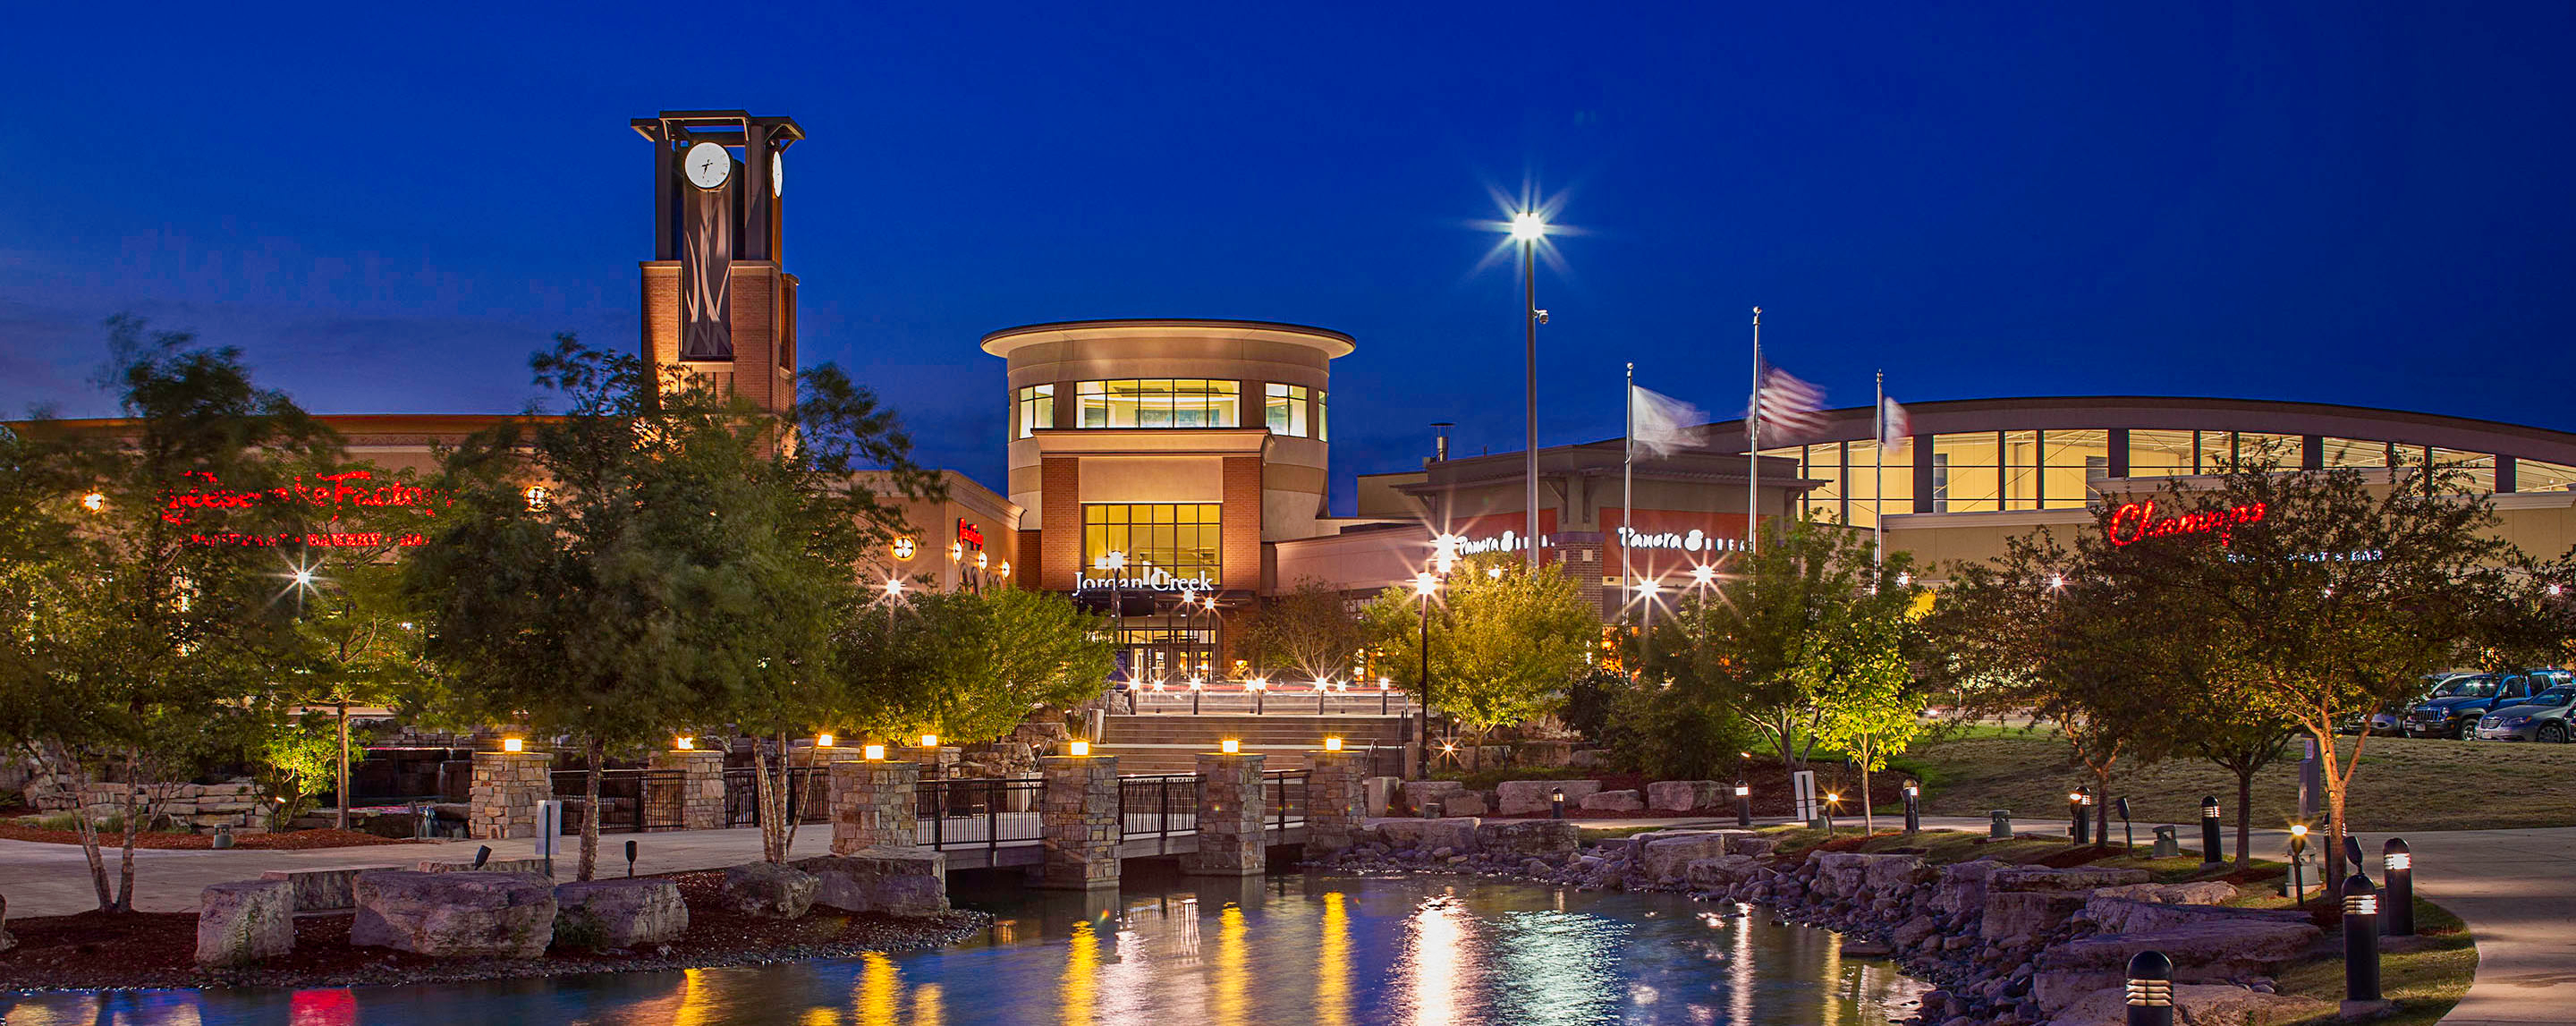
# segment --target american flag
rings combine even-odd
[[[1796,437],[1814,433],[1822,429],[1824,390],[1776,368],[1767,368],[1753,406],[1758,415],[1758,429],[1776,433],[1780,437]]]
[[[1907,449],[1913,432],[1909,412],[1892,398],[1882,398],[1878,415],[1876,435],[1882,451],[1891,456],[1902,455]]]

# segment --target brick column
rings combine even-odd
[[[1260,754],[1201,753],[1197,757],[1197,771],[1201,781],[1197,818],[1197,851],[1182,855],[1181,866],[1185,875],[1256,876],[1266,871],[1264,829],[1268,803],[1262,780],[1266,757]]]
[[[552,754],[539,752],[473,752],[468,837],[479,840],[533,837],[537,832],[536,803],[553,797],[551,777]]]
[[[723,773],[724,753],[719,751],[672,750],[653,753],[648,760],[648,768],[655,770],[680,770],[684,776],[678,782],[656,781],[646,791],[648,805],[647,818],[654,823],[680,823],[680,829],[695,830],[718,829],[724,827],[725,801]]]
[[[1305,850],[1309,858],[1333,854],[1351,846],[1365,814],[1363,781],[1364,753],[1353,751],[1315,751],[1306,753],[1312,770],[1308,781]]]
[[[918,788],[920,764],[912,762],[863,761],[840,761],[829,764],[832,835],[831,851],[836,855],[848,855],[867,848],[890,846],[916,846],[918,842]]]
[[[1079,890],[1116,889],[1121,881],[1120,846],[1124,829],[1118,818],[1120,803],[1116,756],[1047,756],[1039,759],[1043,783],[1041,802],[1041,831],[1044,859],[1036,886],[1042,889]]]

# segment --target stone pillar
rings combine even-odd
[[[1258,876],[1266,870],[1264,829],[1268,803],[1262,780],[1266,757],[1260,754],[1201,753],[1197,757],[1197,771],[1201,782],[1197,816],[1197,851],[1182,855],[1181,866],[1185,875]]]
[[[724,827],[725,795],[723,772],[725,755],[722,751],[674,750],[654,753],[648,759],[649,768],[655,770],[680,770],[684,776],[676,783],[656,781],[646,789],[649,821],[659,823],[679,823],[680,829],[695,830],[718,829]]]
[[[1333,854],[1352,846],[1356,832],[1363,824],[1365,796],[1362,775],[1365,771],[1365,753],[1353,751],[1315,751],[1307,753],[1311,768],[1307,793],[1305,852],[1309,858]]]
[[[1116,756],[1049,756],[1039,759],[1043,782],[1040,815],[1044,859],[1036,886],[1053,890],[1116,889],[1120,882],[1120,846],[1124,827],[1119,821],[1120,798]]]
[[[918,844],[918,802],[919,762],[841,761],[829,764],[832,831],[831,851],[836,855],[847,855],[869,848],[891,846],[913,846]]]
[[[551,776],[552,753],[532,752],[478,752],[473,753],[468,830],[469,838],[481,840],[533,837],[537,831],[536,803],[553,797]]]

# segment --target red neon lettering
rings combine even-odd
[[[343,510],[355,507],[399,507],[413,509],[430,517],[452,503],[442,492],[393,482],[370,488],[355,486],[353,482],[373,482],[372,473],[363,469],[298,478],[287,484],[272,489],[239,491],[222,488],[212,472],[185,472],[180,477],[190,482],[186,491],[173,490],[165,494],[165,506],[161,519],[174,524],[186,523],[189,511],[205,509],[243,509],[267,503],[299,503],[330,510],[330,519],[337,520]]]
[[[2156,501],[2150,500],[2144,503],[2126,503],[2116,509],[2104,524],[2105,538],[2115,546],[2126,546],[2146,538],[2174,535],[2216,533],[2222,548],[2231,544],[2234,527],[2263,521],[2267,512],[2266,504],[2258,502],[2236,506],[2223,510],[2197,511],[2176,516],[2156,517]]]

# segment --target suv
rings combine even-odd
[[[2420,738],[2437,737],[2466,739],[2474,736],[2479,721],[2490,709],[2513,706],[2541,691],[2560,685],[2576,684],[2576,675],[2565,671],[2545,670],[2522,673],[2481,674],[2451,682],[2449,694],[2431,698],[2409,709],[2400,723],[2407,736]]]
[[[2576,709],[2576,687],[2556,686],[2524,699],[2518,704],[2496,708],[2480,720],[2475,736],[2478,740],[2516,740],[2563,743],[2571,738],[2569,717]]]
[[[2376,736],[2406,736],[2403,722],[2406,712],[2415,705],[2454,694],[2463,681],[2481,675],[2473,671],[2445,671],[2426,675],[2424,692],[2413,698],[2399,701],[2361,718],[2355,733],[2364,732]]]

